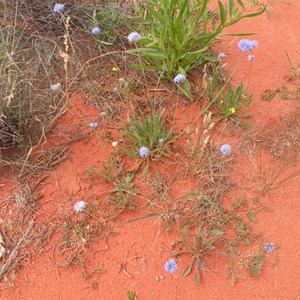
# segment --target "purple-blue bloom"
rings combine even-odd
[[[61,83],[57,83],[55,84],[50,84],[50,89],[53,91],[58,91],[61,87]]]
[[[91,129],[96,129],[98,127],[98,123],[97,122],[93,122],[89,124],[89,127],[93,128]]]
[[[128,41],[131,42],[136,42],[140,40],[141,39],[141,35],[140,34],[136,32],[133,32],[129,34],[128,37]]]
[[[143,146],[139,149],[139,153],[140,157],[144,158],[148,156],[149,154],[149,149],[147,147]]]
[[[225,54],[221,52],[221,53],[218,54],[218,59],[222,59],[225,58]]]
[[[248,61],[250,61],[250,62],[254,60],[255,58],[255,56],[253,55],[248,55]]]
[[[53,9],[54,14],[55,13],[59,13],[63,11],[64,10],[64,6],[66,5],[62,4],[57,3],[57,5],[56,3]]]
[[[176,83],[181,83],[186,80],[186,77],[184,75],[180,74],[176,75],[176,77],[172,80]]]
[[[238,46],[241,51],[250,51],[258,47],[258,42],[254,40],[253,41],[245,39],[243,39],[238,42]]]
[[[267,253],[269,253],[273,252],[275,248],[274,243],[270,242],[266,242],[265,245],[265,247],[264,248]]]
[[[223,144],[220,148],[221,153],[224,155],[229,154],[231,151],[231,146],[227,144]]]
[[[83,212],[86,207],[87,203],[81,200],[81,201],[76,202],[74,205],[74,209],[75,213],[79,213]]]
[[[171,259],[167,261],[164,266],[165,270],[166,271],[172,273],[176,272],[177,269],[177,265],[175,260],[173,259]]]
[[[91,34],[96,35],[100,33],[101,31],[102,30],[98,27],[94,27],[91,31]]]

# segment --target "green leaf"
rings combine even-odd
[[[196,284],[199,284],[200,282],[200,272],[196,272],[194,276],[194,280]]]
[[[148,161],[142,173],[142,177],[143,177],[147,174],[149,166],[149,165]]]
[[[220,0],[218,0],[219,11],[220,13],[221,24],[225,24],[227,16],[227,13],[226,9]]]
[[[184,86],[178,85],[179,90],[188,98],[191,100],[192,100],[192,96],[190,92],[186,87],[187,86]]]
[[[243,18],[250,18],[258,16],[262,14],[266,11],[266,5],[262,10],[255,13],[248,14],[242,17]]]
[[[257,220],[256,215],[252,212],[254,211],[248,211],[247,216],[248,219],[252,222],[256,222]]]
[[[237,0],[237,1],[244,10],[245,8],[245,6],[242,0]]]
[[[135,64],[131,64],[131,68],[134,69],[139,70],[143,70],[141,71],[146,70],[159,71],[162,69],[158,66],[151,66],[141,65]]]
[[[220,230],[216,229],[209,231],[207,235],[207,237],[214,236],[216,236],[224,234],[224,232]]]
[[[232,206],[234,209],[240,208],[242,206],[246,205],[246,199],[243,197],[240,198],[233,203]]]
[[[187,277],[191,272],[193,266],[193,262],[192,264],[185,268],[185,270],[183,272],[183,277]]]

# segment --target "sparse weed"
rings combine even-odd
[[[286,56],[291,69],[291,75],[290,79],[292,80],[296,80],[298,76],[299,74],[300,76],[300,63],[299,63],[295,66],[291,60],[286,50],[285,52]],[[297,53],[300,58],[300,54],[298,51]]]
[[[149,114],[145,119],[139,120],[135,120],[133,119],[129,120],[129,126],[126,128],[124,128],[123,141],[125,145],[120,151],[127,153],[129,158],[133,158],[140,157],[150,158],[154,160],[158,160],[162,156],[169,156],[167,150],[173,137],[173,130],[171,127],[169,130],[167,124],[163,122],[163,111],[157,114],[153,113]],[[143,156],[140,152],[142,147],[146,147],[148,151],[147,155]]]
[[[265,259],[264,250],[261,248],[259,248],[259,253],[254,255],[251,255],[248,259],[246,263],[246,268],[250,276],[255,278],[259,276],[260,275],[262,271],[263,265],[265,263]]]
[[[106,163],[103,163],[101,170],[98,171],[93,168],[89,168],[88,174],[90,178],[94,174],[98,174],[102,178],[103,178],[110,184],[114,186],[114,189],[110,190],[107,199],[108,203],[112,205],[116,212],[120,212],[127,208],[128,209],[134,209],[135,205],[134,198],[139,195],[139,191],[136,187],[133,181],[137,171],[139,170],[139,166],[135,169],[127,173],[123,168],[123,164],[118,157],[114,158],[109,158]]]
[[[109,3],[102,6],[101,7],[95,6],[94,7],[92,19],[92,25],[89,31],[93,34],[95,38],[100,44],[102,43],[105,45],[111,45],[116,42],[120,34],[119,31],[123,30],[123,27],[127,25],[128,27],[130,20],[130,16],[120,4],[116,1],[110,1]],[[92,28],[99,28],[100,31],[96,30],[98,31],[91,32]]]
[[[248,128],[250,126],[241,122],[240,119],[245,118],[251,117],[251,115],[241,115],[241,111],[246,108],[251,104],[252,100],[252,95],[249,95],[243,86],[243,84],[239,84],[235,89],[229,84],[226,86],[221,85],[219,77],[222,69],[221,67],[217,67],[212,77],[205,76],[206,82],[205,81],[207,96],[210,102],[215,104],[218,110],[217,115],[221,115],[221,118],[217,121],[223,120],[227,121],[230,120],[234,122],[236,126],[240,126]]]
[[[134,291],[127,291],[127,299],[130,300],[136,300],[137,298],[136,292]]]
[[[217,229],[205,232],[201,225],[196,231],[195,235],[191,235],[187,230],[182,230],[185,235],[184,237],[180,237],[178,241],[182,244],[182,249],[173,251],[171,255],[175,257],[179,255],[187,255],[191,258],[192,262],[183,272],[184,277],[188,276],[192,271],[194,266],[196,266],[196,269],[194,277],[195,282],[198,283],[201,281],[200,271],[203,264],[208,255],[213,254],[217,254],[226,255],[226,252],[215,251],[217,245],[222,239],[220,236],[224,234],[224,232]]]

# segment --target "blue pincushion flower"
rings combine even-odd
[[[99,35],[97,34],[101,33],[101,29],[99,27],[95,27],[91,30],[91,34],[95,35]]]
[[[254,49],[258,47],[258,42],[254,40],[250,41],[252,40],[243,39],[238,42],[238,46],[241,51],[252,51]]]
[[[221,52],[221,53],[218,54],[218,59],[222,59],[225,58],[226,55],[225,54]]]
[[[87,203],[81,200],[81,201],[76,202],[74,205],[74,210],[76,214],[83,212],[87,205]]]
[[[222,154],[222,155],[226,155],[230,153],[231,153],[231,146],[227,144],[223,144],[220,148],[220,150]]]
[[[56,13],[61,13],[64,9],[65,5],[64,4],[60,4],[59,3],[55,4],[55,5],[53,9],[53,12]]]
[[[139,149],[139,153],[140,157],[144,158],[148,156],[149,154],[149,149],[147,147],[143,146]]]
[[[128,35],[128,40],[130,43],[133,42],[137,42],[141,39],[141,35],[140,34],[136,32],[133,32]]]
[[[171,259],[167,261],[164,266],[165,270],[166,271],[172,273],[176,272],[177,269],[177,265],[175,260],[173,259]]]
[[[50,89],[53,91],[58,91],[61,87],[61,83],[57,83],[55,84],[50,84]]]
[[[98,127],[98,123],[97,122],[93,122],[89,124],[89,127],[93,128],[91,129],[96,129]]]
[[[255,57],[254,55],[248,55],[248,59],[247,57],[248,61],[252,62],[250,61],[252,61],[256,58]]]
[[[264,248],[267,253],[270,253],[274,251],[275,249],[274,243],[270,242],[266,242],[265,245],[265,247]]]
[[[187,78],[183,75],[181,74],[177,74],[179,75],[175,75],[177,76],[172,80],[176,83],[181,83],[185,81],[186,79]]]

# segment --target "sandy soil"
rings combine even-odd
[[[8,288],[0,291],[0,299],[74,299],[126,299],[127,290],[136,292],[138,299],[299,299],[300,293],[299,233],[299,177],[293,177],[285,181],[285,176],[299,170],[299,161],[295,157],[291,163],[287,160],[274,159],[268,154],[261,158],[258,146],[253,148],[253,156],[242,157],[246,154],[248,134],[229,130],[225,134],[217,136],[214,141],[218,146],[229,141],[236,153],[231,178],[235,185],[227,198],[245,195],[251,198],[257,196],[274,211],[259,213],[255,229],[264,232],[267,240],[279,244],[280,248],[269,255],[261,276],[255,279],[248,277],[238,281],[233,288],[225,277],[227,261],[224,257],[213,258],[207,272],[202,272],[202,284],[196,285],[191,277],[182,278],[182,273],[188,262],[184,259],[177,260],[178,270],[175,274],[165,273],[164,264],[170,257],[169,247],[177,238],[176,233],[168,234],[162,231],[154,218],[122,225],[126,221],[147,215],[146,202],[138,198],[138,209],[125,212],[120,216],[115,228],[118,234],[100,242],[95,243],[86,250],[86,261],[90,270],[99,268],[104,270],[84,280],[80,268],[72,265],[65,269],[59,267],[63,262],[63,258],[55,256],[55,248],[59,242],[59,233],[53,236],[44,253],[34,257],[20,269],[14,281],[15,288]],[[285,49],[296,64],[300,59],[297,55],[300,43],[300,25],[299,20],[300,2],[296,0],[288,0],[289,5],[274,1],[268,13],[254,19],[244,20],[234,28],[234,32],[258,32],[254,38],[259,42],[259,47],[255,51],[255,59],[252,64],[250,91],[254,93],[254,101],[248,110],[253,116],[248,122],[253,128],[251,132],[262,132],[262,128],[272,128],[279,132],[291,129],[293,125],[285,126],[282,118],[290,120],[299,100],[281,100],[278,94],[272,101],[261,101],[261,94],[267,89],[275,89],[285,82],[292,89],[295,83],[288,81],[290,70],[285,54]],[[87,166],[96,166],[100,168],[102,162],[109,157],[114,149],[110,143],[105,142],[101,133],[105,132],[105,124],[101,124],[94,134],[72,144],[69,150],[69,157],[53,170],[48,172],[47,184],[39,191],[43,196],[40,200],[41,210],[45,213],[43,217],[61,215],[68,210],[72,211],[75,202],[95,194],[103,199],[110,188],[99,182],[95,186],[86,175]],[[85,103],[80,96],[74,96],[76,111],[71,107],[56,130],[52,133],[43,149],[54,145],[60,140],[63,127],[74,127],[84,121],[88,124],[97,118],[100,112]],[[268,171],[275,169],[276,165],[285,166],[279,180],[284,182],[266,194],[260,193],[261,183],[258,173],[262,169]],[[237,44],[238,38],[224,37],[218,51],[226,53],[227,68],[232,70],[240,54]],[[248,77],[249,62],[244,54],[233,78],[235,82],[246,82]],[[10,187],[14,179],[8,176],[3,176],[0,197],[11,195]],[[177,113],[179,117],[186,116],[189,106],[179,106]],[[191,182],[187,181],[176,188],[182,192],[186,191]],[[274,267],[275,256],[279,264]],[[173,172],[178,172],[177,167],[173,166]],[[113,135],[117,136],[117,132],[112,131]]]

